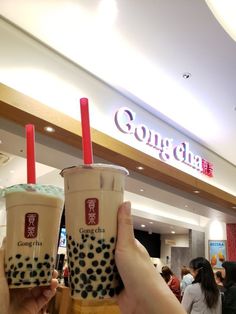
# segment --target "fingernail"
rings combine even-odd
[[[52,296],[53,292],[50,290],[45,290],[44,289],[43,294],[46,298],[50,298]]]
[[[128,201],[123,203],[123,207],[125,211],[126,214],[129,215],[131,214],[131,202]]]

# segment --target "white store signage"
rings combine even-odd
[[[150,128],[144,124],[139,124],[135,123],[136,115],[134,111],[127,107],[120,107],[115,114],[115,123],[119,131],[126,134],[133,136],[133,139],[136,141],[142,142],[157,151],[157,156],[161,160],[167,162],[174,159],[179,162],[185,163],[185,164],[210,177],[214,176],[213,175],[213,165],[209,162],[200,156],[193,153],[190,149],[189,142],[185,141],[177,145],[173,145],[173,139],[162,135],[156,130]]]

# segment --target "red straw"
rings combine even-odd
[[[35,168],[35,134],[34,125],[30,124],[28,124],[25,126],[26,130],[26,137],[27,155],[27,183],[30,184],[34,184],[36,183]]]
[[[87,98],[86,98],[81,98],[80,101],[81,116],[82,132],[83,155],[84,164],[92,164],[93,162],[93,158],[92,147],[90,131],[89,109],[88,100]]]

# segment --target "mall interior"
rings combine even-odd
[[[60,173],[63,168],[83,164],[82,140],[79,99],[86,96],[89,100],[91,131],[94,159],[95,163],[115,164],[126,168],[128,172],[123,199],[131,201],[134,227],[137,237],[146,247],[159,273],[163,265],[168,265],[178,277],[181,267],[197,256],[205,256],[211,263],[214,270],[221,269],[222,260],[236,261],[236,158],[234,146],[236,130],[235,115],[236,46],[234,41],[220,25],[204,1],[144,1],[97,1],[62,1],[58,2],[8,1],[3,0],[0,5],[1,16],[0,21],[0,187],[2,191],[9,186],[26,182],[26,160],[25,125],[31,123],[35,125],[36,137],[36,169],[37,183],[54,185],[64,188],[64,183]],[[6,234],[6,215],[5,202],[3,196],[0,201],[0,243]],[[61,238],[58,253],[66,256],[66,250]],[[220,246],[218,253],[211,248],[216,245]],[[61,224],[61,237],[63,237],[63,224]]]

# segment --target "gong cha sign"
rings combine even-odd
[[[213,164],[208,161],[202,157],[198,155],[193,153],[190,149],[190,144],[186,141],[183,142],[177,145],[173,145],[173,139],[171,138],[162,136],[159,132],[155,130],[150,128],[144,124],[139,124],[135,123],[136,113],[128,107],[122,107],[117,110],[114,117],[116,126],[120,132],[133,136],[136,141],[144,143],[157,151],[157,156],[161,161],[167,162],[173,160],[183,163],[195,169],[205,175],[209,177],[213,177]]]

